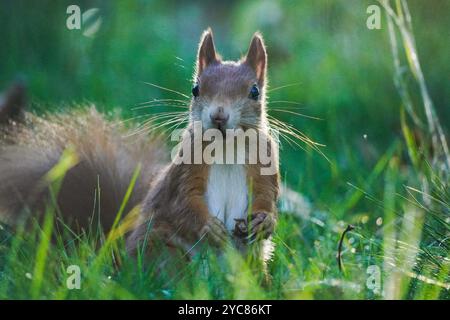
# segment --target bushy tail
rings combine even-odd
[[[76,230],[87,228],[99,222],[106,231],[110,228],[118,212],[136,169],[139,163],[142,168],[124,212],[128,212],[143,200],[154,177],[166,162],[164,148],[156,139],[135,135],[127,136],[122,124],[117,121],[108,121],[92,107],[84,110],[40,117],[24,112],[20,122],[1,119],[0,140],[0,217],[8,223],[15,223],[25,214],[37,215],[43,212],[49,201],[49,189],[42,178],[60,161],[62,153],[69,147],[76,151],[78,162],[66,172],[57,197],[57,210],[65,224]],[[0,110],[5,110],[5,106],[0,105]],[[8,117],[12,113],[4,112]]]

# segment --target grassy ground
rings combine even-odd
[[[376,199],[356,188],[348,200],[364,196],[385,212],[379,217],[370,217],[368,213],[363,213],[346,222],[336,219],[331,212],[314,210],[307,219],[283,212],[274,236],[276,247],[274,258],[269,267],[271,282],[269,286],[261,285],[264,274],[250,261],[229,247],[221,257],[206,251],[195,258],[193,262],[170,274],[157,270],[157,262],[145,262],[128,257],[124,250],[123,239],[110,240],[95,232],[85,234],[77,239],[66,234],[55,243],[49,242],[53,224],[51,209],[45,222],[29,231],[3,229],[1,233],[0,262],[1,269],[0,297],[10,299],[38,298],[43,299],[241,299],[271,298],[276,299],[366,299],[393,298],[424,299],[449,298],[448,269],[448,248],[441,234],[448,234],[449,222],[440,220],[442,212],[433,212],[426,204],[404,199],[393,191],[400,180],[397,160],[386,155],[383,165],[387,167],[384,174],[385,190],[384,198]],[[339,271],[336,257],[339,238],[349,221],[357,228],[348,233],[344,239],[342,255],[343,270]],[[73,271],[66,269],[73,265],[79,266],[81,273],[81,289],[69,290],[67,284]],[[447,213],[450,207],[448,190],[444,190],[447,194],[435,194],[431,201]],[[412,196],[420,199],[420,194],[411,189]],[[348,202],[338,205],[343,211]]]
[[[409,1],[415,29],[415,41],[409,42],[410,27],[384,15],[382,31],[368,31],[365,27],[367,1],[353,1],[331,4],[326,1],[303,4],[246,1],[232,4],[212,18],[208,13],[215,4],[207,1],[200,5],[176,5],[170,2],[157,2],[149,7],[139,4],[102,4],[86,1],[81,7],[99,6],[104,11],[103,26],[95,40],[84,38],[63,28],[65,3],[53,4],[46,17],[41,9],[46,5],[18,2],[1,4],[0,18],[9,50],[0,51],[0,82],[3,86],[20,70],[28,77],[34,110],[38,112],[59,109],[62,103],[93,101],[104,111],[119,114],[125,119],[160,112],[175,111],[170,105],[130,112],[128,106],[150,99],[178,98],[165,91],[143,85],[140,81],[149,81],[184,92],[189,92],[191,67],[200,30],[210,24],[216,32],[219,50],[226,56],[237,57],[253,31],[261,28],[268,42],[271,86],[269,113],[328,146],[322,149],[330,161],[308,147],[303,151],[284,140],[281,154],[283,183],[307,197],[311,203],[311,213],[306,216],[284,210],[274,235],[276,249],[269,270],[272,280],[269,286],[261,286],[263,274],[255,270],[253,263],[230,249],[219,257],[205,251],[176,274],[157,273],[154,262],[143,264],[127,257],[121,239],[112,240],[95,232],[88,233],[73,241],[52,243],[49,236],[54,228],[51,207],[46,222],[27,231],[11,229],[4,225],[0,231],[0,298],[74,299],[89,298],[109,299],[242,298],[309,299],[450,299],[449,255],[450,207],[448,156],[436,130],[436,123],[447,124],[449,117],[447,81],[444,70],[450,64],[447,45],[442,40],[442,30],[449,30],[447,21],[448,3],[429,7],[419,1]],[[81,290],[69,290],[66,282],[70,274],[66,269],[72,265],[80,266]],[[342,252],[343,271],[339,270],[336,256],[341,235],[349,224],[356,227],[343,237]],[[324,119],[318,122],[285,111],[303,112]],[[391,1],[396,12],[407,16],[400,3]],[[415,63],[413,56],[420,56],[421,64]],[[429,116],[431,96],[435,103]],[[245,12],[256,12],[249,19]],[[273,15],[260,15],[261,10]]]

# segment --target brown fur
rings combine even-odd
[[[59,160],[63,151],[69,146],[74,146],[79,158],[79,163],[67,172],[58,197],[59,210],[72,227],[85,228],[98,219],[96,212],[100,212],[101,225],[107,230],[111,227],[137,164],[141,162],[142,170],[131,200],[127,204],[126,213],[137,205],[141,205],[140,215],[127,239],[127,247],[130,253],[135,254],[138,248],[151,255],[155,253],[157,242],[169,248],[181,248],[184,254],[195,252],[195,247],[203,238],[216,247],[223,245],[229,236],[221,223],[210,215],[205,197],[210,166],[203,164],[168,164],[158,140],[133,136],[129,139],[123,136],[124,129],[119,123],[107,121],[92,108],[87,112],[75,112],[43,118],[27,114],[24,124],[8,125],[3,128],[0,151],[0,211],[14,221],[23,208],[42,208],[48,197],[46,187],[41,184],[42,178]],[[200,95],[191,101],[191,121],[204,120],[204,112],[212,105],[219,106],[234,116],[229,124],[235,128],[252,128],[269,137],[265,101],[267,57],[262,37],[258,34],[254,36],[247,55],[238,62],[224,62],[216,52],[211,31],[204,32],[199,48],[195,81],[199,85]],[[277,220],[276,202],[278,195],[278,174],[264,176],[259,173],[262,164],[246,165],[248,183],[253,186],[252,215],[248,221],[237,222],[235,236],[244,237],[246,228],[251,225],[265,239],[269,238]],[[249,99],[249,92],[254,85],[259,85],[260,95],[257,100]],[[97,183],[100,185],[100,211],[94,204]],[[269,145],[273,159],[277,162],[277,149],[270,138]],[[192,134],[192,121],[186,131]],[[147,247],[141,248],[145,242]]]
[[[161,175],[145,200],[139,221],[134,231],[128,239],[127,244],[130,250],[141,246],[147,234],[148,224],[151,223],[152,237],[165,239],[167,245],[181,245],[189,252],[194,251],[199,239],[206,237],[210,244],[221,246],[224,242],[222,236],[226,232],[216,225],[213,217],[209,214],[205,196],[209,165],[199,165],[171,164]],[[203,112],[208,105],[215,103],[238,114],[239,119],[234,126],[244,128],[255,128],[265,135],[269,136],[266,120],[265,94],[267,57],[262,39],[259,34],[255,34],[246,57],[239,62],[223,62],[216,52],[211,31],[207,30],[203,35],[199,47],[195,82],[199,87],[200,95],[192,100],[191,109],[191,121],[202,121]],[[260,174],[261,164],[247,165],[247,180],[253,184],[253,201],[252,212],[261,220],[253,226],[264,233],[264,238],[270,237],[276,222],[276,201],[278,197],[279,174],[264,176]],[[256,101],[248,98],[249,91],[254,84],[260,85],[261,97]],[[273,147],[274,143],[269,138],[269,149],[274,160],[277,161],[277,149]],[[244,236],[244,231],[238,230],[235,235]],[[246,232],[247,222],[242,222]],[[187,130],[192,133],[192,124]]]
[[[111,227],[138,163],[142,165],[141,175],[138,179],[132,196],[125,210],[127,212],[140,203],[148,191],[149,185],[154,175],[166,161],[163,150],[158,142],[134,136],[129,138],[123,136],[124,131],[119,122],[107,122],[95,109],[90,109],[85,112],[72,112],[61,115],[54,115],[41,118],[28,113],[24,122],[8,126],[4,131],[0,147],[0,175],[2,182],[0,186],[0,213],[7,217],[7,221],[15,223],[27,207],[33,213],[42,211],[48,199],[48,186],[42,183],[46,173],[57,164],[63,151],[70,146],[74,147],[79,159],[78,163],[67,172],[59,192],[57,204],[65,222],[76,230],[85,229],[99,221],[106,231]]]

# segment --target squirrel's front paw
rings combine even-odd
[[[254,242],[257,238],[267,239],[272,233],[274,229],[275,225],[275,221],[274,216],[265,212],[258,212],[251,215],[248,222],[244,219],[236,219],[235,229],[234,230],[233,235],[239,238],[242,238],[250,243]]]
[[[222,221],[215,217],[210,217],[207,222],[203,227],[200,232],[200,236],[207,239],[208,243],[216,247],[221,247],[225,245],[229,240],[227,231],[225,226]]]

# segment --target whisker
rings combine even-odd
[[[118,125],[118,124],[122,125],[128,122],[134,121],[140,119],[144,117],[146,117],[149,115],[139,115],[137,116],[131,117],[127,119],[122,120],[117,122],[117,124],[115,123],[114,125]]]
[[[157,137],[163,137],[164,140],[168,140],[170,136],[169,134],[166,134],[175,127],[179,126],[187,121],[187,117],[186,117],[182,119],[178,119],[170,120],[168,121],[163,124],[159,125],[156,128],[152,127],[148,129],[153,129],[156,133]],[[168,127],[164,129],[167,125]],[[162,130],[159,129],[163,128],[162,129]]]
[[[302,106],[303,104],[299,102],[287,100],[270,100],[266,102],[269,104],[269,105],[275,103],[282,103],[295,105]]]
[[[138,128],[146,126],[147,124],[154,123],[161,120],[170,119],[177,117],[177,114],[182,114],[181,112],[177,112],[179,113],[173,114],[158,114],[148,118],[142,123],[138,126]]]
[[[140,103],[139,103],[136,105],[141,105],[148,104],[164,102],[172,103],[177,102],[182,103],[187,105],[191,102],[187,100],[173,99],[154,99],[152,100],[147,101]]]
[[[146,132],[151,129],[156,130],[160,127],[166,125],[170,122],[174,121],[179,121],[185,118],[186,118],[186,114],[188,114],[188,112],[170,112],[172,113],[167,113],[155,115],[156,116],[151,117],[138,126],[134,131],[129,134],[129,136],[140,134]],[[164,121],[161,123],[157,124],[155,123],[162,120]]]
[[[152,128],[152,129],[157,130],[160,128],[162,128],[170,124],[175,123],[179,123],[177,122],[181,121],[179,120],[184,118],[175,118],[173,119],[169,119],[153,127]]]
[[[278,133],[281,138],[285,139],[287,143],[291,146],[293,146],[293,144],[303,150],[307,152],[309,151],[307,150],[295,140],[287,134],[285,132],[287,131],[284,128],[269,120],[269,124],[272,130],[274,129],[278,130]]]
[[[308,152],[308,150],[298,142],[291,137],[287,134],[282,132],[283,133],[279,133],[281,137],[282,138],[286,140],[291,147],[293,147],[293,145],[305,151],[306,152]],[[279,128],[276,129],[280,130]]]
[[[297,83],[293,83],[277,87],[269,89],[268,91],[267,89],[267,92],[271,92],[282,89],[289,87],[296,86],[301,84],[301,82],[295,82]]]
[[[180,126],[185,123],[188,122],[189,114],[182,119],[177,122],[175,122],[172,124],[166,129],[162,131],[162,135],[166,135],[167,132],[175,130]],[[167,135],[167,139],[168,139],[170,135]]]
[[[307,152],[309,151],[303,147],[299,142],[295,140],[290,136],[292,134],[286,129],[285,129],[282,127],[273,123],[271,123],[271,126],[278,130],[279,135],[287,141],[290,146],[293,144],[303,150]],[[306,142],[302,139],[296,138],[299,140],[308,144],[307,142]]]
[[[142,128],[144,128],[152,126],[152,129],[154,129],[160,126],[161,125],[165,126],[164,125],[167,121],[178,120],[176,119],[181,119],[183,118],[181,114],[177,116],[173,116],[159,117],[155,119],[153,119],[153,118],[146,121],[141,127]],[[162,121],[161,123],[157,123],[160,121]]]
[[[175,93],[188,99],[190,99],[190,96],[187,95],[175,90],[167,88],[157,85],[153,83],[147,82],[143,82],[146,84],[160,89],[165,90],[169,92]]]
[[[316,117],[303,114],[295,112],[290,110],[276,109],[269,109],[269,111],[282,112],[296,115],[307,118],[317,120],[323,120],[323,119]]]
[[[161,111],[161,112],[151,114],[147,114],[148,118],[148,120],[152,119],[156,119],[160,117],[164,117],[176,115],[183,114],[187,113],[187,111],[173,111],[169,112],[165,111]]]
[[[143,105],[135,107],[134,107],[131,109],[132,111],[139,110],[156,107],[170,107],[175,108],[186,109],[189,107],[184,105],[168,104],[160,104],[158,105]]]
[[[293,131],[293,133],[296,133],[311,143],[317,146],[324,147],[325,147],[325,145],[315,142],[298,129],[291,125],[285,122],[268,115],[269,117],[278,122],[287,128]]]
[[[273,128],[278,129],[278,131],[279,135],[287,141],[290,146],[293,146],[293,144],[301,149],[305,151],[308,151],[301,145],[296,141],[284,132],[287,130],[273,123],[269,123],[272,130]],[[260,130],[261,126],[246,122],[241,120],[240,124],[256,130]]]
[[[148,118],[149,116],[149,114],[145,114],[143,115],[139,115],[126,119],[119,121],[115,124],[113,125],[121,125],[138,119],[145,118],[143,117]],[[162,112],[154,113],[153,112],[154,117],[156,117],[160,115],[173,115],[181,113],[187,113],[183,111],[168,112],[160,111]],[[149,120],[145,120],[144,123],[147,121]]]
[[[272,125],[276,125],[278,130],[287,134],[303,142],[311,147],[324,157],[329,163],[330,161],[328,158],[322,151],[319,147],[323,147],[324,145],[315,142],[308,137],[303,133],[294,127],[284,122],[269,115],[268,114],[269,123]]]

